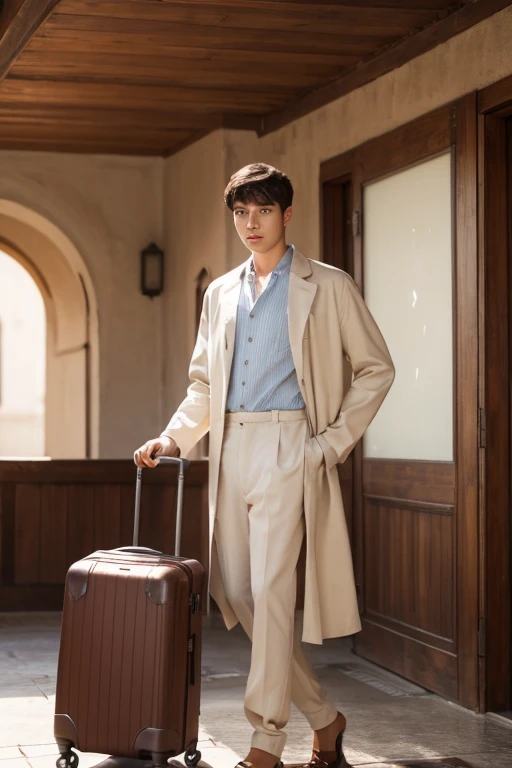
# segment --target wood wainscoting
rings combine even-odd
[[[61,610],[65,575],[70,564],[98,549],[107,549],[132,544],[136,471],[132,460],[65,460],[43,461],[0,461],[0,611],[37,610]],[[145,471],[143,478],[139,545],[154,548],[170,553],[174,551],[176,487],[176,470],[172,467],[162,467],[155,471]],[[208,565],[208,508],[207,493],[208,461],[193,461],[186,475],[184,498],[183,530],[181,552]]]
[[[365,602],[362,618],[363,632],[356,642],[359,652],[403,676],[414,680],[419,669],[423,669],[423,684],[449,698],[457,699],[457,673],[455,591],[455,463],[443,462],[365,459],[363,490],[363,531]]]

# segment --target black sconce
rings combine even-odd
[[[154,243],[150,243],[141,253],[141,290],[143,294],[152,298],[161,294],[163,290],[164,280],[164,252]]]

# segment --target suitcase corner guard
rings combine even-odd
[[[67,573],[66,582],[67,590],[72,600],[75,601],[79,600],[85,595],[87,591],[89,575],[95,563],[86,559],[83,559],[71,565]]]
[[[75,724],[68,714],[54,714],[54,736],[60,748],[65,752],[71,747],[79,749],[78,732]]]
[[[135,739],[133,751],[135,755],[144,752],[154,754],[154,753],[177,754],[181,751],[181,747],[179,734],[175,731],[170,729],[160,729],[148,727],[139,731]]]

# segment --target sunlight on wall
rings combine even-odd
[[[0,456],[21,457],[44,455],[45,378],[46,369],[46,315],[42,296],[35,282],[24,268],[4,252],[0,251]]]

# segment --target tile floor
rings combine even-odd
[[[321,647],[311,645],[310,652],[319,676],[335,703],[348,717],[346,751],[349,762],[358,767],[389,768],[397,761],[421,758],[432,761],[444,757],[459,757],[473,768],[512,768],[512,722],[489,715],[477,715],[450,703],[352,654],[346,640],[330,640]],[[58,753],[53,738],[53,713],[60,624],[60,613],[33,613],[29,614],[0,614],[0,768],[54,768]],[[205,623],[204,640],[200,747],[204,764],[217,768],[231,768],[246,754],[251,732],[243,714],[243,698],[250,655],[249,642],[238,628],[227,633],[218,617],[211,617]],[[311,735],[305,719],[294,710],[287,729],[288,741],[283,759],[289,762],[307,761],[310,753]],[[141,763],[94,754],[80,754],[80,768],[138,768]]]

